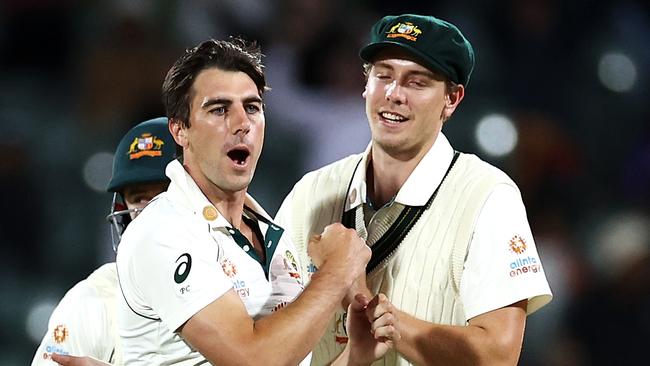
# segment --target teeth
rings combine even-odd
[[[406,120],[407,119],[397,114],[392,113],[388,112],[381,112],[380,114],[382,118],[395,122],[401,122]]]

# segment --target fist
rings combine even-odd
[[[327,265],[345,267],[346,270],[356,277],[364,271],[372,252],[363,239],[359,237],[355,230],[346,228],[341,223],[334,223],[326,227],[322,233],[311,238],[308,245],[308,253],[312,260],[315,266],[320,267]]]

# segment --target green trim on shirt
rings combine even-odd
[[[261,235],[261,230],[258,222],[261,221],[268,225],[267,231],[263,235],[263,247],[265,255],[265,262],[259,257],[254,247],[244,235],[237,229],[232,227],[228,227],[228,231],[234,240],[247,254],[261,265],[267,278],[269,277],[270,265],[275,251],[283,233],[284,229],[276,225],[266,218],[256,213],[246,206],[242,217],[246,222],[252,228],[255,235]]]

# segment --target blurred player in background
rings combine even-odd
[[[87,356],[115,365],[121,365],[118,337],[116,327],[116,297],[119,291],[115,261],[99,267],[87,278],[77,284],[68,291],[53,312],[49,320],[47,332],[32,361],[32,365],[57,365],[51,358],[52,353]],[[165,176],[165,166],[175,158],[175,143],[168,130],[167,118],[156,118],[139,124],[127,132],[120,142],[115,153],[111,178],[107,190],[113,193],[111,212],[106,218],[110,221],[113,244],[115,250],[125,228],[134,219],[153,197],[167,189],[170,180]]]

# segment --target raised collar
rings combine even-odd
[[[424,206],[441,182],[453,158],[454,151],[449,142],[441,131],[432,146],[415,168],[398,192],[393,201],[408,206]],[[370,143],[364,152],[362,159],[357,168],[353,176],[348,191],[345,209],[347,211],[360,205],[366,203],[367,195],[366,173],[371,151],[372,143]]]
[[[170,178],[171,182],[167,191],[169,197],[174,204],[180,205],[192,211],[198,219],[208,223],[212,228],[227,227],[232,227],[232,225],[216,208],[207,198],[200,189],[178,160],[174,160],[166,166],[166,175]],[[270,217],[258,203],[247,193],[244,204],[254,213],[271,221]]]

